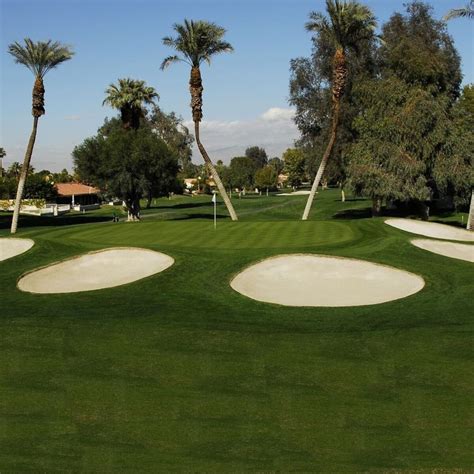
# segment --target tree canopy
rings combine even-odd
[[[174,190],[178,168],[178,158],[148,125],[137,130],[125,130],[121,127],[110,127],[110,123],[106,123],[107,136],[100,129],[97,135],[89,138],[75,148],[72,154],[76,173],[84,182],[97,186],[112,197],[117,197],[125,201],[129,214],[129,220],[138,220],[140,215],[140,199],[154,193],[165,194],[170,190]]]

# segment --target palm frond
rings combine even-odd
[[[465,8],[455,9],[450,10],[444,17],[443,19],[446,21],[456,18],[474,18],[474,0],[471,0],[470,2]]]
[[[190,63],[184,59],[183,59],[176,55],[172,55],[167,57],[163,60],[159,68],[163,70],[172,64],[176,62],[182,61]]]
[[[72,58],[74,54],[70,46],[64,45],[57,41],[53,42],[52,40],[35,42],[28,38],[24,38],[24,46],[17,41],[9,45],[8,51],[14,58],[15,62],[24,65],[36,76],[43,78],[46,73],[60,64]]]
[[[198,67],[203,61],[210,62],[212,56],[225,52],[229,52],[233,51],[231,44],[222,39],[226,32],[225,28],[219,26],[214,23],[201,20],[196,21],[185,19],[183,24],[174,24],[172,29],[176,32],[176,37],[167,36],[162,40],[164,45],[172,48],[180,54],[168,57],[162,63],[162,69],[179,60],[184,61],[194,67]]]

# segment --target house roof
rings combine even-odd
[[[80,183],[56,183],[56,187],[60,196],[84,195],[93,194],[97,194],[101,191],[94,187],[90,186]]]

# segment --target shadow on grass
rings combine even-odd
[[[333,215],[334,220],[335,219],[344,219],[348,220],[355,219],[364,219],[372,217],[371,208],[366,208],[362,209],[351,209],[337,212],[337,213]]]
[[[85,224],[113,221],[111,216],[104,216],[81,214],[71,216],[61,216],[53,217],[43,216],[39,217],[33,216],[20,216],[18,227],[20,229],[25,228],[49,226],[63,226]],[[0,229],[10,229],[12,217],[10,213],[6,215],[0,215]]]
[[[183,203],[171,205],[159,205],[153,206],[153,205],[149,208],[145,209],[147,210],[160,209],[190,209],[209,206],[213,203],[210,202],[192,202],[188,203]]]
[[[214,218],[213,214],[196,213],[192,214],[176,216],[168,218],[165,218],[165,220],[173,221],[192,220],[194,219],[213,220]],[[217,214],[216,219],[219,220],[225,219],[229,219],[228,215]]]

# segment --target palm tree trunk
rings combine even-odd
[[[468,219],[467,226],[467,230],[474,231],[474,189],[471,193],[471,197],[469,214]]]
[[[237,222],[238,218],[237,215],[229,198],[216,169],[213,164],[208,154],[200,140],[199,128],[199,124],[202,118],[202,95],[203,89],[201,76],[199,67],[192,67],[189,81],[190,89],[192,114],[195,127],[195,138],[198,148],[213,179],[223,199],[232,220]]]
[[[328,162],[329,158],[334,146],[336,139],[337,133],[337,129],[339,118],[339,110],[340,106],[339,102],[335,102],[333,110],[333,118],[330,139],[324,154],[311,188],[310,194],[308,198],[302,218],[302,220],[308,220],[309,215],[316,192]]]
[[[381,215],[382,205],[382,198],[377,196],[372,198],[372,217],[378,217]]]
[[[17,229],[22,197],[25,184],[32,155],[37,132],[37,129],[39,116],[34,116],[33,127],[29,140],[18,184],[14,209],[11,228],[11,234],[16,234]]]
[[[237,222],[238,218],[237,215],[224,187],[216,169],[215,168],[210,158],[202,144],[200,140],[199,129],[199,121],[195,121],[195,139],[199,150],[205,162],[208,169],[211,174],[220,194],[222,197],[232,220]]]
[[[330,139],[324,154],[320,165],[314,180],[305,208],[302,218],[302,220],[307,220],[309,215],[314,198],[321,179],[334,146],[336,140],[340,109],[341,98],[344,92],[348,72],[344,52],[341,48],[338,48],[335,53],[333,61],[333,78],[332,95],[333,113]]]

